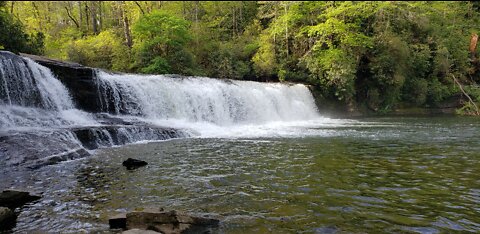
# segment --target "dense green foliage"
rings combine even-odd
[[[136,60],[141,72],[150,73],[169,73],[191,74],[190,70],[193,65],[192,56],[186,49],[186,44],[191,40],[191,36],[189,32],[189,22],[183,19],[158,11],[153,12],[140,18],[138,22],[134,25],[133,34],[135,37],[134,50],[137,51],[138,56]]]
[[[11,14],[9,14],[6,8],[6,2],[2,1],[0,3],[0,49],[8,50],[14,52],[22,52],[40,54],[43,52],[43,43],[44,37],[43,33],[39,32],[33,33],[29,35],[25,33],[24,28],[20,21],[16,20]]]
[[[269,2],[141,2],[32,2],[4,2],[0,18],[13,28],[8,38],[25,42],[29,45],[39,43],[45,34],[45,52],[47,56],[79,62],[87,65],[121,71],[148,73],[172,73],[237,79],[290,81],[311,84],[327,99],[378,112],[387,112],[399,106],[434,106],[459,91],[459,86],[452,80],[455,76],[476,102],[480,101],[477,84],[480,80],[480,63],[478,59],[478,47],[469,52],[470,39],[480,30],[480,5],[475,2],[343,2],[334,1],[320,2]],[[23,27],[14,18],[20,19],[29,33],[40,32],[39,37],[30,37],[22,33]],[[15,51],[29,50],[4,46]]]

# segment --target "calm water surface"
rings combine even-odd
[[[269,137],[255,138],[194,138],[125,146],[99,150],[90,158],[68,162],[32,171],[3,170],[0,187],[26,187],[44,194],[44,198],[38,203],[25,207],[19,217],[15,231],[88,232],[108,231],[108,217],[119,212],[154,206],[187,211],[196,214],[217,216],[222,220],[221,226],[213,231],[222,233],[411,233],[480,232],[480,120],[473,118],[438,118],[387,118],[365,119],[331,127],[309,128],[307,136],[282,138]],[[128,157],[149,161],[148,166],[129,172],[120,165]]]

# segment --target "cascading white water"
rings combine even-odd
[[[182,120],[190,122],[206,122],[222,126],[227,126],[243,124],[261,124],[276,121],[292,121],[309,120],[319,118],[313,98],[308,88],[300,84],[290,85],[275,83],[262,83],[247,81],[221,80],[201,77],[187,78],[172,78],[160,75],[151,75],[147,76],[128,74],[109,74],[98,70],[97,74],[99,91],[103,98],[102,102],[104,110],[113,112],[117,114],[124,114],[140,116],[148,119],[165,120]]]
[[[1,52],[0,61],[0,130],[15,129],[26,127],[42,127],[70,125],[92,124],[94,121],[88,117],[88,114],[75,109],[73,102],[66,87],[57,79],[49,69],[36,63],[30,59],[26,58],[22,58],[8,52]]]
[[[1,100],[4,104],[34,107],[38,107],[57,111],[71,109],[74,107],[72,100],[66,88],[57,80],[49,69],[34,62],[29,58],[8,57],[0,56],[0,76],[1,80],[0,93]]]
[[[162,140],[189,136],[186,132],[139,123],[138,125],[122,125],[122,121],[112,123],[102,117],[97,117],[89,113],[76,109],[68,90],[53,74],[49,69],[27,58],[21,57],[9,52],[0,51],[0,164],[29,164],[34,168],[61,161],[83,157],[89,154],[86,150],[125,144],[147,140]],[[102,124],[96,120],[99,118],[102,120]]]
[[[103,111],[123,115],[123,118],[132,118],[158,125],[195,130],[197,137],[220,137],[224,138],[253,137],[295,137],[315,134],[307,129],[335,123],[337,121],[320,116],[317,109],[312,95],[306,86],[299,84],[262,83],[249,81],[223,80],[201,77],[172,77],[160,75],[112,74],[97,70],[97,86]]]
[[[110,124],[102,120],[98,122],[91,114],[76,109],[67,89],[53,74],[49,69],[34,62],[27,58],[20,57],[8,52],[0,52],[0,133],[11,131],[29,131],[33,128],[43,131],[56,131],[56,129],[75,128],[89,129],[93,126],[101,127],[83,135],[84,144],[89,141],[101,140],[98,146],[123,144],[135,141],[168,139],[174,137],[185,137],[194,134],[201,137],[251,137],[296,135],[304,133],[307,126],[315,126],[329,122],[318,114],[313,98],[307,87],[299,84],[291,85],[275,83],[262,83],[247,81],[221,80],[202,77],[187,77],[175,78],[159,75],[111,74],[98,70],[95,79],[97,84],[99,100],[90,100],[99,102],[103,111],[116,114],[112,119],[120,118],[127,122],[140,123],[124,129],[113,130],[107,126],[101,126],[100,122]],[[170,135],[159,130],[163,127],[177,128],[177,135]],[[148,134],[142,134],[146,131],[153,131]]]

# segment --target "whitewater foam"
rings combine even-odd
[[[5,131],[13,129],[18,130],[25,128],[33,128],[56,127],[89,125],[96,124],[91,115],[91,114],[75,109],[73,101],[67,89],[53,74],[48,68],[40,65],[28,58],[20,57],[8,52],[1,52],[0,61],[0,131]]]
[[[294,85],[288,85],[276,83],[262,83],[247,81],[221,80],[201,77],[172,78],[160,75],[110,74],[98,70],[97,74],[99,91],[102,97],[104,111],[108,111],[118,114],[134,115],[153,120],[182,120],[188,122],[207,122],[222,126],[231,126],[241,124],[264,123],[275,121],[292,121],[316,119],[320,117],[310,92],[306,86],[298,84]]]
[[[174,78],[162,75],[112,74],[97,70],[97,84],[100,95],[103,110],[115,113],[125,119],[135,120],[156,125],[191,130],[193,137],[220,138],[282,137],[298,137],[325,134],[325,131],[313,130],[316,128],[337,126],[348,123],[348,121],[322,117],[318,112],[312,95],[306,86],[299,84],[263,83],[247,81],[227,80],[221,80],[203,77],[188,77]]]

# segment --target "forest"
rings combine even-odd
[[[326,99],[352,107],[365,109],[377,113],[387,113],[398,107],[433,107],[450,97],[460,94],[468,96],[468,100],[458,112],[462,114],[479,115],[478,104],[480,100],[480,66],[477,43],[480,26],[480,4],[474,1],[450,2],[414,2],[392,1],[379,2],[331,1],[235,1],[229,2],[207,1],[0,1],[0,49],[46,56],[52,58],[75,62],[88,66],[123,72],[155,74],[175,74],[258,81],[273,81],[303,83],[311,86]]]

